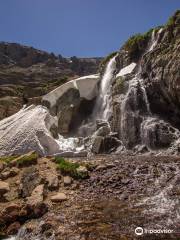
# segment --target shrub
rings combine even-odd
[[[132,52],[138,50],[141,43],[145,41],[147,38],[148,34],[146,35],[145,33],[144,35],[138,34],[134,34],[136,35],[131,36],[126,42],[124,46],[124,49],[130,52]]]

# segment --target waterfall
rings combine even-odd
[[[93,118],[96,119],[97,119],[97,117],[104,120],[108,120],[108,119],[110,115],[110,109],[111,87],[111,83],[114,73],[116,66],[116,59],[115,61],[116,56],[112,57],[114,58],[111,58],[106,67],[105,72],[102,78],[100,88],[99,96],[96,102],[96,104],[93,113]]]
[[[129,87],[128,91],[123,100],[121,104],[121,123],[120,121],[121,136],[122,140],[126,147],[130,147],[130,148],[137,144],[141,143],[140,136],[140,129],[141,123],[147,116],[151,115],[151,113],[148,99],[145,88],[143,84],[143,80],[138,77],[140,76],[136,75],[129,83]]]
[[[147,52],[149,52],[153,50],[156,46],[159,40],[160,34],[162,32],[163,28],[160,28],[158,32],[157,31],[157,34],[155,30],[153,30],[151,37],[150,47],[149,47]]]
[[[152,118],[152,114],[150,108],[150,106],[143,79],[141,79],[140,74],[141,74],[142,66],[141,67],[142,62],[140,60],[140,65],[138,69],[137,73],[134,78],[132,78],[129,82],[129,87],[127,92],[121,104],[121,123],[120,121],[121,136],[122,140],[125,145],[125,146],[130,148],[133,147],[138,144],[143,144],[142,132],[142,128],[143,122],[150,118]],[[150,43],[143,56],[154,49],[158,42],[159,36],[162,30],[161,28],[157,33],[153,30],[151,37]]]

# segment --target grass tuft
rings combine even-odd
[[[39,155],[35,152],[32,152],[30,155],[26,154],[28,155],[24,155],[18,158],[17,159],[17,165],[20,166],[28,165],[32,163],[37,160],[38,156]]]
[[[74,178],[79,179],[85,178],[84,174],[78,173],[77,169],[81,166],[77,163],[73,163],[67,160],[66,160],[62,157],[60,157],[56,156],[55,159],[56,165],[57,163],[57,168],[60,170],[63,175],[68,175]]]
[[[17,158],[18,156],[13,155],[11,156],[4,156],[0,157],[0,161],[7,163],[8,163]]]

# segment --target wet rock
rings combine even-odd
[[[26,197],[30,196],[34,188],[40,184],[41,180],[38,170],[34,167],[30,167],[30,168],[24,170],[23,174],[22,175],[20,187],[19,192],[20,190],[20,194],[22,197]]]
[[[78,152],[74,152],[74,157],[87,157],[88,152],[85,150]]]
[[[144,122],[142,126],[142,138],[145,145],[152,149],[165,148],[169,147],[175,137],[178,138],[178,132],[175,134],[173,133],[177,131],[178,130],[173,129],[169,124],[161,120],[155,119],[156,118],[151,118],[151,119]]]
[[[101,151],[104,153],[109,153],[116,150],[121,143],[121,141],[115,137],[110,136],[106,136],[104,139],[102,149]]]
[[[109,127],[109,123],[106,121],[99,119],[97,120],[96,121],[96,130],[97,130],[102,127]]]
[[[135,148],[136,153],[138,153],[142,154],[148,151],[148,148],[144,145],[137,145]]]
[[[92,152],[97,154],[101,152],[100,151],[103,141],[104,138],[100,136],[97,136],[93,138],[92,141]]]
[[[63,180],[64,184],[64,186],[68,186],[71,185],[72,182],[72,178],[69,176],[64,176]]]
[[[3,181],[0,181],[0,197],[4,195],[6,193],[10,191],[10,189],[9,184]]]
[[[67,200],[67,197],[65,193],[57,193],[57,194],[51,197],[51,201],[56,203],[57,202],[61,202]]]
[[[109,133],[110,135],[110,131],[111,131],[109,126],[103,126],[99,128],[94,134],[94,136],[100,136],[104,137],[108,135]]]
[[[74,152],[72,151],[66,151],[56,154],[55,155],[55,156],[64,157],[74,157]]]
[[[13,235],[17,234],[19,229],[20,229],[21,226],[19,222],[17,222],[17,221],[13,223],[8,227],[6,233],[7,231],[7,235]]]

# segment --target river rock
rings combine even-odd
[[[0,174],[0,178],[3,180],[5,180],[9,178],[9,177],[13,177],[17,175],[18,174],[20,170],[18,168],[14,167],[13,167],[9,169],[7,168]]]
[[[58,176],[53,173],[49,173],[46,177],[47,185],[48,189],[51,190],[55,190],[59,188],[59,183]]]
[[[35,187],[39,185],[41,181],[41,178],[37,169],[34,166],[26,169],[25,169],[23,173],[20,181],[21,181],[19,192],[22,197],[26,197],[30,196]]]
[[[44,185],[38,185],[33,191],[30,197],[27,198],[27,203],[26,208],[28,213],[30,217],[34,217],[36,218],[40,217],[45,213],[47,212],[48,208],[47,204],[43,202],[44,194]]]
[[[95,136],[97,137],[93,137],[92,140],[92,152],[98,154],[96,153],[100,153],[100,151],[103,141],[104,138],[100,136]]]
[[[69,176],[64,176],[63,180],[64,184],[64,186],[68,186],[71,185],[72,182],[72,178]]]
[[[56,203],[57,202],[61,202],[67,200],[67,197],[65,193],[57,193],[57,194],[51,197],[51,201]]]
[[[0,196],[2,196],[6,193],[10,191],[10,189],[9,184],[3,181],[0,181]]]
[[[33,191],[30,197],[27,198],[28,201],[27,204],[32,206],[37,204],[38,203],[43,201],[44,191],[44,186],[43,184],[38,186],[33,190]]]

